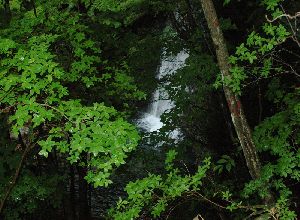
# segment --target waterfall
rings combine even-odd
[[[158,86],[153,95],[151,104],[148,109],[138,121],[137,124],[138,126],[148,132],[160,131],[158,130],[164,126],[161,120],[161,116],[164,112],[169,111],[174,107],[174,103],[168,98],[168,94],[164,87],[169,82],[163,82],[162,86]],[[162,57],[160,67],[158,68],[157,75],[158,80],[161,80],[164,76],[173,74],[179,69],[185,65],[185,60],[189,57],[188,53],[184,50],[175,55],[166,56],[165,50],[162,54]],[[172,135],[175,139],[179,132],[175,130]]]

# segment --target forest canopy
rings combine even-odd
[[[0,6],[0,219],[80,219],[113,219],[117,220],[148,219],[273,219],[294,220],[300,216],[300,28],[300,1],[294,0],[73,0],[1,0]]]

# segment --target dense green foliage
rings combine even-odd
[[[300,103],[299,75],[300,39],[300,3],[296,1],[270,0],[249,1],[224,0],[215,3],[229,51],[230,77],[222,77],[219,72],[213,44],[198,0],[153,1],[139,0],[51,0],[3,0],[0,4],[0,153],[0,219],[84,219],[104,217],[108,219],[191,219],[198,215],[198,219],[296,219],[299,215],[300,151],[299,147]],[[222,90],[224,84],[229,87],[241,98],[245,113],[253,131],[253,139],[262,163],[261,177],[252,181],[245,163],[245,159],[231,121],[230,115]],[[140,113],[151,101],[151,95],[158,86],[163,86],[175,107],[161,116],[164,125],[159,131],[149,134],[139,130],[134,124]],[[170,55],[174,55],[183,50],[187,51],[189,55],[183,67],[159,80],[154,77],[161,58]],[[123,192],[113,195],[105,216],[97,216],[92,203],[103,204],[108,197],[99,201],[93,194],[105,192],[107,187],[114,192],[120,186],[124,188]],[[182,137],[177,140],[170,138],[170,132],[179,129]]]
[[[197,172],[192,176],[188,175],[182,176],[179,169],[173,167],[173,161],[177,155],[176,151],[172,150],[167,153],[165,162],[167,173],[165,177],[151,174],[145,178],[128,184],[125,189],[128,195],[128,199],[124,200],[120,199],[117,204],[116,211],[111,213],[114,219],[132,219],[140,216],[143,208],[150,207],[149,211],[154,218],[159,217],[171,201],[187,192],[191,194],[191,193],[195,192],[201,188],[202,184],[201,180],[210,166],[210,158],[204,159],[204,166],[199,166]]]
[[[122,119],[120,114],[112,107],[106,106],[102,103],[89,104],[85,106],[81,104],[80,97],[72,97],[66,84],[77,82],[88,88],[99,82],[105,81],[113,78],[111,85],[117,88],[111,95],[118,94],[118,90],[124,92],[124,98],[142,98],[143,94],[138,92],[135,86],[131,85],[131,79],[121,70],[115,70],[115,74],[105,73],[100,76],[96,76],[96,64],[100,66],[101,58],[97,54],[101,53],[91,39],[86,39],[84,31],[85,25],[75,25],[79,20],[79,16],[69,17],[69,13],[60,14],[52,12],[47,12],[52,15],[49,19],[58,19],[67,23],[74,24],[72,28],[60,26],[53,26],[45,24],[45,28],[41,28],[36,35],[25,40],[23,39],[13,41],[14,37],[7,33],[7,38],[1,38],[2,51],[1,72],[1,102],[7,108],[14,108],[14,113],[10,115],[9,121],[12,126],[12,135],[17,136],[19,130],[27,126],[29,135],[28,139],[32,147],[37,144],[41,147],[40,155],[46,156],[55,148],[62,153],[67,153],[71,163],[78,162],[82,153],[89,153],[91,157],[87,165],[97,169],[96,174],[89,173],[86,179],[90,182],[95,182],[95,187],[109,184],[108,175],[113,165],[118,166],[123,163],[126,153],[137,147],[138,135],[134,128]],[[70,44],[74,59],[69,63],[63,63],[66,67],[60,65],[55,59],[61,59],[50,52],[50,46],[55,47],[64,38],[66,44]],[[33,28],[45,22],[41,19],[33,18],[32,23],[24,23],[28,26],[21,25],[33,14],[28,13],[21,21],[16,21],[14,30],[12,25],[12,35],[23,36],[33,32]],[[46,34],[53,31],[53,34]],[[19,34],[17,30],[22,30]],[[71,30],[66,32],[63,30]]]

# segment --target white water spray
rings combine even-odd
[[[147,112],[144,113],[142,118],[138,120],[137,125],[148,132],[160,131],[158,130],[164,126],[161,120],[161,116],[164,112],[169,111],[174,107],[174,103],[169,99],[167,91],[164,89],[164,85],[167,85],[167,83],[163,83],[162,86],[157,88],[153,95],[152,102]],[[164,76],[173,74],[179,69],[185,65],[185,61],[189,56],[187,52],[183,50],[176,55],[170,56],[165,56],[165,52],[163,52],[161,64],[158,70],[157,77],[160,81]],[[180,132],[176,130],[171,133],[172,138],[176,139]]]

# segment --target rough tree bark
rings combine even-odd
[[[261,164],[257,153],[255,145],[252,138],[252,133],[246,118],[239,98],[227,85],[223,84],[223,88],[225,95],[229,108],[231,115],[232,121],[240,143],[242,147],[247,166],[250,174],[253,179],[257,179],[260,175],[261,168]],[[230,65],[228,61],[229,57],[227,48],[223,34],[219,24],[219,22],[214,5],[212,0],[200,0],[202,7],[208,26],[214,44],[219,67],[223,78],[226,77],[230,77]]]

